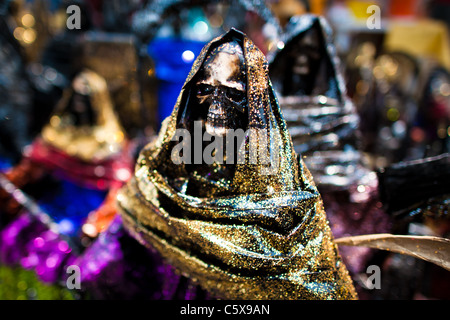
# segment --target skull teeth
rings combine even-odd
[[[221,126],[225,126],[227,125],[229,121],[228,122],[227,118],[219,116],[212,116],[208,115],[207,120],[207,122],[211,123],[213,125]]]
[[[214,135],[222,136],[225,133],[229,123],[227,119],[221,116],[208,114],[207,119],[205,126],[206,126],[206,130],[209,134]]]
[[[227,119],[226,114],[222,113],[219,113],[209,112],[207,118],[212,119],[218,119],[226,121],[225,120]]]

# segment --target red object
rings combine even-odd
[[[131,156],[130,147],[126,148],[123,152],[105,160],[97,162],[86,162],[71,156],[58,149],[46,144],[42,139],[38,139],[31,145],[31,150],[28,156],[32,162],[37,163],[52,171],[57,175],[69,180],[94,189],[101,190],[107,190],[111,188],[117,188],[123,185],[131,177],[134,161]]]
[[[417,11],[419,3],[418,0],[390,0],[390,12],[391,16],[396,17],[414,17],[417,15]]]

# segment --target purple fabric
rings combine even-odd
[[[60,280],[65,265],[70,262],[73,258],[69,244],[58,235],[50,230],[43,224],[35,219],[27,213],[23,213],[3,229],[0,233],[0,262],[10,265],[15,265],[19,264],[26,269],[35,271],[38,276],[43,282],[50,283],[55,282]]]
[[[42,282],[53,283],[64,281],[71,275],[66,272],[68,266],[75,265],[80,269],[81,290],[90,298],[97,299],[126,299],[167,300],[171,299],[184,300],[202,299],[209,298],[205,292],[186,278],[176,272],[173,267],[164,263],[159,255],[144,247],[125,232],[119,214],[113,221],[108,230],[104,232],[81,254],[75,255],[68,242],[26,212],[24,212],[0,231],[0,262],[9,265],[19,265],[26,269],[35,271]]]
[[[164,263],[159,255],[146,248],[126,233],[122,225],[121,217],[117,214],[107,231],[103,232],[91,246],[73,262],[80,267],[82,286],[96,299],[138,299],[165,300],[174,299],[191,300],[205,297],[205,293],[198,287],[182,276],[176,273],[172,267]]]

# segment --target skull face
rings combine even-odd
[[[199,105],[207,108],[206,121],[205,125],[207,133],[217,136],[224,136],[228,129],[234,129],[243,128],[245,123],[247,107],[246,94],[245,72],[243,54],[241,47],[236,42],[228,42],[213,50],[206,60],[200,77],[196,84],[196,93]]]
[[[314,25],[293,37],[279,53],[270,68],[271,76],[275,88],[282,96],[301,95],[311,95],[315,91],[323,91],[321,87],[328,85],[327,74],[327,66],[323,64],[326,63],[327,54],[322,33],[317,25]],[[325,92],[329,89],[324,89]]]
[[[318,64],[321,58],[320,45],[320,41],[318,31],[314,28],[305,32],[302,37],[299,38],[294,48],[293,53],[294,62],[293,65],[293,73],[302,76],[307,76],[316,73]]]
[[[86,79],[82,75],[75,78],[72,84],[73,89],[73,93],[69,101],[68,108],[68,116],[72,124],[76,126],[90,126],[95,124],[96,113],[91,104],[90,97],[92,93],[90,86]]]

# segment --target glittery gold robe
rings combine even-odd
[[[85,69],[75,77],[71,88],[66,89],[63,96],[49,122],[42,130],[42,138],[45,143],[85,162],[99,162],[119,154],[123,151],[126,140],[124,131],[115,113],[105,79],[90,69]],[[92,107],[95,119],[93,124],[88,124],[76,125],[71,118],[70,112],[67,108],[70,102],[70,97],[76,92],[88,96]]]
[[[243,34],[233,29],[226,34],[211,41],[198,56],[181,92],[171,115],[164,122],[157,140],[145,147],[141,152],[136,165],[134,177],[118,194],[118,204],[125,226],[130,233],[143,244],[159,253],[180,272],[217,297],[227,299],[356,299],[356,293],[345,266],[341,261],[328,224],[320,196],[306,167],[293,150],[292,143],[268,77],[268,66],[263,53]],[[267,174],[267,164],[260,162],[247,162],[235,165],[226,183],[220,187],[213,181],[196,177],[189,172],[184,164],[175,165],[170,156],[174,145],[172,139],[184,116],[189,114],[191,91],[197,73],[201,68],[210,49],[228,39],[237,39],[243,47],[247,78],[248,128],[262,130],[267,134],[271,147],[271,152],[277,152],[279,162],[272,173]],[[204,180],[202,189],[207,196],[201,197],[193,196],[179,185]],[[251,141],[246,138],[245,145]]]

